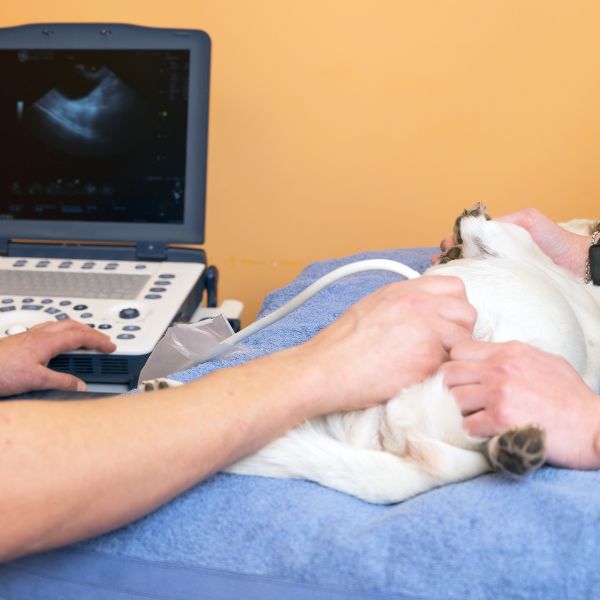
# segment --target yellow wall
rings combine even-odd
[[[254,318],[264,294],[292,279],[308,261],[345,255],[366,249],[437,244],[461,208],[483,199],[493,215],[526,205],[535,205],[557,220],[578,216],[598,217],[597,200],[600,195],[600,2],[575,0],[209,0],[152,2],[148,0],[24,0],[20,3],[0,0],[0,27],[30,22],[111,21],[155,26],[205,29],[213,39],[213,52],[206,247],[211,261],[221,268],[221,297],[236,297],[246,302],[245,324]]]

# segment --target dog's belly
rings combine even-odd
[[[598,312],[595,304],[587,301],[585,289],[579,285],[574,289],[572,277],[559,271],[550,273],[525,263],[511,260],[489,258],[485,260],[475,259],[464,259],[430,269],[427,273],[460,277],[464,282],[469,300],[477,310],[478,316],[474,331],[474,339],[497,342],[516,340],[530,344],[543,350],[563,356],[584,377],[588,367],[588,351],[584,329],[585,321],[591,318],[588,311]]]

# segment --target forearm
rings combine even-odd
[[[118,527],[149,512],[214,472],[260,447],[311,415],[314,406],[309,395],[320,387],[310,378],[320,376],[313,368],[298,368],[303,355],[293,351],[216,373],[189,385],[156,393],[83,402],[8,402],[0,405],[0,532],[0,560],[68,543]]]

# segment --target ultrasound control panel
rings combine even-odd
[[[197,287],[205,266],[199,263],[113,261],[99,260],[76,260],[0,257],[0,338],[20,333],[39,323],[72,319],[79,321],[108,335],[118,347],[113,355],[147,356]],[[94,351],[78,350],[78,354],[94,354]]]

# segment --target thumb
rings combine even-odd
[[[82,380],[72,375],[51,370],[52,369],[45,368],[45,375],[42,380],[42,385],[43,389],[52,389],[64,391],[85,391],[87,387],[86,383]]]

